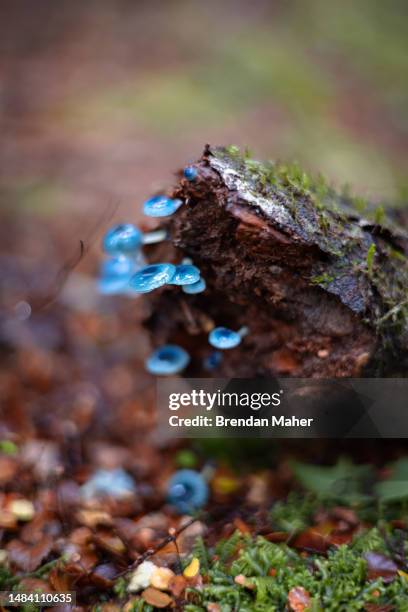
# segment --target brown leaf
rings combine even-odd
[[[237,530],[238,530],[242,533],[246,534],[251,533],[251,529],[250,528],[243,520],[238,517],[236,517],[233,522],[233,523]]]
[[[288,602],[290,609],[294,612],[304,612],[310,604],[311,599],[309,594],[304,588],[299,586],[291,589],[288,594]]]
[[[42,540],[32,545],[28,544],[16,539],[12,540],[7,546],[10,561],[24,571],[31,572],[37,569],[41,563],[48,555],[51,550],[53,543],[51,536],[43,536]]]
[[[353,527],[359,525],[359,520],[354,510],[347,508],[338,506],[334,508],[330,511],[331,516],[336,520],[340,520],[345,522],[349,525]]]
[[[176,575],[171,579],[169,583],[168,588],[170,591],[176,598],[180,597],[180,596],[185,589],[187,585],[187,581],[184,577],[180,575]]]
[[[175,575],[173,571],[169,568],[165,567],[158,567],[152,574],[150,581],[150,585],[158,589],[159,590],[164,591],[169,590],[169,586],[171,581]]]
[[[102,589],[105,590],[112,588],[115,579],[117,575],[117,569],[113,564],[107,563],[96,566],[91,575],[91,580],[94,585]]]
[[[86,509],[81,509],[77,514],[77,519],[79,523],[88,527],[93,528],[99,525],[110,526],[112,523],[112,518],[110,514],[104,511],[100,510]]]
[[[385,583],[391,582],[397,577],[398,568],[392,559],[380,553],[373,552],[369,552],[364,555],[368,565],[368,569],[367,580],[374,580],[381,577]]]
[[[7,529],[11,530],[17,527],[17,520],[15,516],[10,512],[6,510],[0,510],[0,528],[3,529]]]
[[[149,604],[158,608],[164,608],[174,603],[172,598],[167,594],[152,587],[149,587],[142,592],[142,598]]]
[[[17,471],[18,465],[16,460],[11,457],[5,456],[0,456],[0,486],[4,486],[5,484],[13,479]]]
[[[94,542],[97,547],[113,555],[117,556],[121,556],[126,552],[126,548],[122,540],[118,537],[106,532],[99,531],[94,537]]]
[[[53,590],[58,593],[67,592],[71,591],[73,583],[73,578],[66,572],[64,567],[56,565],[51,570],[48,577],[48,580]]]
[[[320,533],[314,528],[310,528],[298,535],[295,540],[293,544],[295,548],[303,549],[319,553],[325,553],[330,546],[330,543],[327,536]]]

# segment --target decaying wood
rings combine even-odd
[[[307,377],[406,375],[408,368],[408,237],[397,220],[384,219],[382,211],[358,210],[357,202],[347,194],[339,195],[320,179],[313,181],[298,168],[276,164],[262,164],[242,155],[234,148],[207,148],[197,164],[198,176],[193,182],[182,178],[171,194],[185,202],[168,223],[172,243],[151,250],[151,261],[179,261],[184,256],[190,257],[200,269],[207,284],[206,292],[196,295],[185,295],[179,288],[168,287],[151,296],[151,316],[147,321],[156,345],[162,342],[175,342],[185,347],[193,357],[188,375],[207,375],[201,366],[202,360],[211,350],[207,341],[208,327],[223,325],[233,329],[248,325],[250,332],[238,349],[225,351],[222,366],[210,375],[221,376],[264,376],[285,375]]]

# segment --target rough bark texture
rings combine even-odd
[[[150,250],[150,261],[180,261],[183,256],[191,257],[207,282],[206,292],[194,296],[184,294],[179,287],[169,286],[150,295],[151,310],[147,322],[155,346],[164,342],[178,343],[190,351],[192,362],[186,376],[270,376],[281,375],[307,377],[406,375],[408,370],[408,318],[407,313],[408,259],[408,236],[400,228],[401,222],[384,221],[382,210],[358,212],[362,203],[346,195],[338,195],[322,179],[312,180],[296,166],[257,162],[233,148],[207,148],[195,166],[199,175],[193,182],[182,178],[171,194],[185,202],[169,221],[170,241]],[[210,374],[202,369],[202,359],[212,351],[207,340],[208,331],[214,326],[224,325],[235,330],[245,325],[251,330],[238,348],[224,352],[222,365]]]

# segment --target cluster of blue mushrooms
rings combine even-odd
[[[170,263],[158,263],[146,265],[142,249],[144,245],[160,242],[167,239],[167,230],[161,229],[145,233],[132,224],[119,224],[111,228],[106,234],[103,240],[103,248],[107,256],[101,267],[99,282],[99,291],[104,294],[119,294],[132,296],[150,292],[165,285],[179,286],[186,295],[196,295],[206,290],[206,284],[198,269],[191,260],[185,259],[178,265]],[[165,345],[156,349],[145,362],[147,372],[157,376],[165,376],[178,374],[186,368],[190,360],[188,353],[181,347],[174,345]],[[217,349],[204,359],[203,367],[208,370],[215,370],[223,360],[220,351],[236,348],[249,330],[245,327],[237,331],[222,327],[216,327],[210,333],[208,339],[210,345]],[[151,217],[166,217],[174,214],[183,203],[180,199],[171,198],[163,194],[154,196],[145,201],[143,205],[144,214]],[[187,166],[182,173],[187,181],[195,181],[198,177],[198,170],[193,166]]]
[[[142,245],[161,241],[167,239],[167,233],[164,229],[144,234],[135,226],[131,224],[118,224],[111,228],[104,237],[103,242],[103,249],[107,256],[103,262],[101,268],[99,280],[99,289],[102,294],[109,294],[113,295],[122,294],[128,295],[132,293],[130,283],[131,278],[146,264],[142,251]]]

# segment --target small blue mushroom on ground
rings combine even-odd
[[[169,216],[175,213],[181,205],[182,201],[177,199],[173,199],[168,197],[164,195],[159,195],[151,198],[144,202],[143,209],[144,215],[152,217],[162,217]]]
[[[81,496],[86,499],[101,497],[123,498],[136,494],[136,486],[134,480],[126,471],[121,468],[111,470],[101,469],[94,473],[91,477],[81,488]]]
[[[146,361],[145,365],[148,372],[154,375],[163,376],[177,374],[186,368],[190,360],[190,357],[184,349],[176,345],[169,345],[164,345],[155,350]]]
[[[234,348],[240,344],[242,339],[248,332],[248,328],[244,327],[237,332],[225,327],[217,327],[212,330],[209,335],[209,343],[214,347],[218,349],[225,350]]]
[[[180,514],[193,512],[204,506],[208,501],[209,493],[208,484],[202,475],[197,471],[189,469],[182,469],[173,474],[168,484],[167,492],[167,499],[168,503],[175,507]]]
[[[186,168],[185,166],[183,173],[185,178],[190,181],[194,181],[197,177],[198,176],[198,172],[196,168],[192,166],[187,166]]]
[[[130,288],[137,293],[147,293],[164,285],[171,282],[176,271],[176,266],[168,263],[159,263],[145,266],[130,279]]]
[[[206,284],[204,279],[200,278],[198,281],[192,284],[185,285],[182,287],[182,291],[187,294],[198,294],[202,292],[206,289]]]

